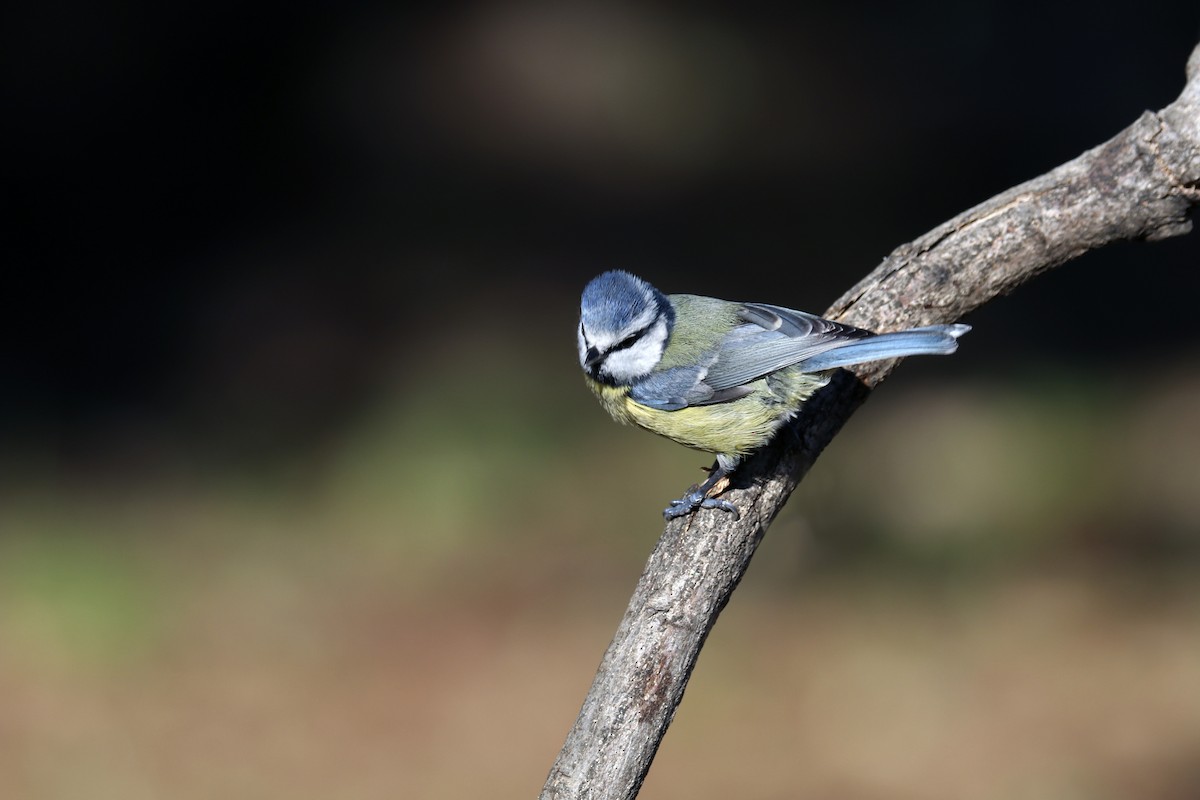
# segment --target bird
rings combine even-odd
[[[815,392],[827,384],[838,367],[914,355],[953,353],[970,326],[962,323],[927,326],[879,334],[800,311],[763,303],[730,301],[690,294],[665,294],[643,279],[623,270],[609,270],[592,279],[582,291],[577,335],[579,359],[587,384],[605,410],[619,423],[638,426],[688,447],[716,455],[708,478],[669,504],[662,514],[668,521],[706,508],[741,514],[733,504],[719,497],[730,486],[730,476],[744,458],[767,444]]]

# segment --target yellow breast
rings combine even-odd
[[[828,375],[795,373],[769,379],[765,378],[750,384],[751,393],[735,401],[703,406],[692,406],[676,411],[662,411],[638,403],[630,397],[628,387],[613,387],[585,378],[588,384],[608,413],[619,422],[638,426],[692,448],[706,452],[745,455],[766,444],[774,433],[816,389],[828,382]]]

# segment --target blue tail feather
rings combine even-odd
[[[840,347],[819,354],[798,364],[804,371],[819,371],[879,360],[916,355],[945,355],[957,351],[957,338],[970,331],[970,326],[963,324],[931,326],[875,335],[866,338],[850,340]]]

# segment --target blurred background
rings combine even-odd
[[[711,460],[608,420],[581,383],[573,341],[579,289],[601,269],[627,267],[667,290],[767,301],[819,312],[891,250],[960,211],[1089,149],[1178,95],[1200,22],[1195,0],[1107,8],[1011,2],[862,9],[824,1],[776,11],[622,3],[388,4],[18,4],[0,27],[6,121],[2,235],[6,335],[0,341],[0,796],[11,798],[532,797],[540,788],[661,527],[660,511]],[[1192,798],[1200,795],[1200,344],[1196,323],[1200,237],[1092,252],[982,309],[956,357],[906,362],[836,439],[786,509],[712,636],[641,796],[649,798]]]

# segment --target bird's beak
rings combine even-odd
[[[588,368],[594,367],[598,363],[603,360],[603,354],[598,351],[595,347],[589,347],[585,355],[584,366]]]

